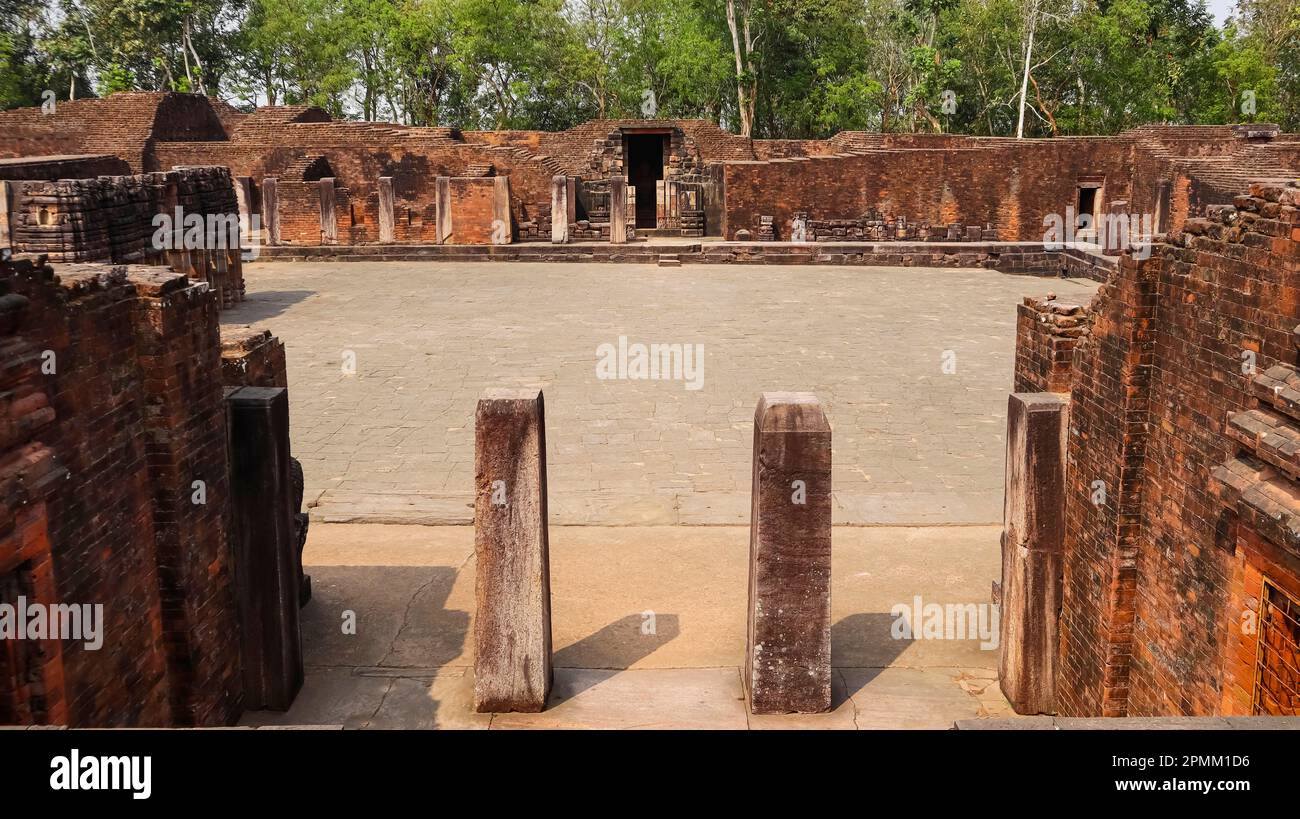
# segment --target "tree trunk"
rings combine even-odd
[[[1037,4],[1033,3],[1030,7],[1029,36],[1025,54],[1024,66],[1019,97],[1019,106],[1016,139],[1023,138],[1023,128],[1029,78],[1036,24]]]

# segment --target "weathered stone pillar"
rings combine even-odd
[[[1122,254],[1129,244],[1138,240],[1138,236],[1131,235],[1128,210],[1128,201],[1118,200],[1108,203],[1103,224],[1098,227],[1096,234],[1104,255],[1117,256]]]
[[[609,202],[610,242],[615,243],[626,243],[627,192],[627,184],[625,179],[621,177],[611,177],[609,185],[610,189]]]
[[[443,244],[450,238],[452,231],[451,196],[450,191],[450,177],[436,177],[435,182],[435,239],[437,244]]]
[[[491,240],[493,244],[510,244],[512,240],[509,182],[509,176],[495,176],[493,180],[493,222],[491,226]]]
[[[544,709],[552,680],[544,409],[542,392],[535,390],[487,390],[478,403],[476,412],[475,455],[476,487],[475,520],[476,586],[475,652],[475,710],[479,712],[536,712]]]
[[[378,177],[378,207],[379,239],[380,243],[391,243],[395,241],[395,216],[393,182],[392,177]]]
[[[1065,448],[1068,425],[1068,398],[1056,393],[1015,393],[1009,398],[1003,534],[1000,627],[1000,685],[1004,694],[1019,714],[1053,713],[1058,623],[1062,589],[1065,494]]]
[[[280,226],[278,202],[278,179],[273,177],[265,177],[262,184],[262,219],[265,232],[265,243],[270,246],[280,245]]]
[[[830,603],[832,493],[831,476],[831,429],[818,399],[812,393],[772,392],[762,394],[755,413],[754,432],[747,651],[744,676],[752,713],[815,713],[831,709]]]
[[[233,543],[237,604],[240,616],[246,709],[287,710],[302,685],[303,673],[299,612],[299,575],[293,518],[287,389],[281,388],[241,387],[227,392],[230,431]]]
[[[0,180],[0,251],[12,248],[11,213],[13,209],[13,198],[12,187],[8,181]]]
[[[241,236],[246,237],[250,234],[252,222],[252,179],[247,176],[239,176],[234,178],[234,189],[237,203]]]
[[[566,178],[566,216],[568,224],[574,224],[577,220],[577,181],[576,177],[571,176]]]
[[[337,242],[337,226],[334,178],[330,177],[319,180],[321,244],[333,244]]]
[[[552,178],[551,195],[551,242],[557,244],[562,244],[568,242],[568,231],[569,227],[568,214],[569,207],[568,202],[568,177],[561,175],[557,175]]]

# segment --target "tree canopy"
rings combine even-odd
[[[40,104],[50,90],[58,100],[129,90],[171,90],[207,93],[247,109],[258,104],[314,104],[340,117],[477,128],[561,129],[591,118],[711,118],[734,131],[762,137],[824,137],[845,129],[1031,136],[1111,133],[1145,123],[1202,124],[1267,120],[1300,131],[1300,4],[1293,0],[1240,0],[1233,16],[1218,27],[1199,0],[0,0],[0,108]]]

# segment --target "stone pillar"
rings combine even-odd
[[[493,222],[491,226],[492,244],[510,244],[512,240],[509,183],[509,176],[495,176],[493,180]]]
[[[241,238],[249,236],[252,223],[252,212],[251,208],[252,202],[252,181],[250,177],[244,176],[234,177],[234,189],[238,208]]]
[[[262,216],[263,226],[266,232],[265,237],[266,244],[270,246],[280,245],[280,225],[278,203],[278,179],[273,177],[265,177],[262,183]]]
[[[292,505],[288,396],[285,388],[241,387],[227,393],[230,430],[233,545],[238,609],[240,614],[246,709],[287,710],[302,685],[303,673],[299,612],[299,579]]]
[[[452,231],[451,198],[450,191],[450,177],[440,177],[435,178],[435,239],[437,244],[443,244],[450,238]]]
[[[566,178],[566,216],[568,224],[574,224],[577,220],[577,178],[571,176]]]
[[[380,243],[391,243],[395,241],[395,217],[393,183],[392,177],[378,177],[378,207],[379,239]]]
[[[1000,685],[1004,694],[1019,714],[1053,714],[1058,625],[1062,588],[1065,494],[1065,449],[1068,424],[1068,398],[1056,393],[1015,393],[1009,398],[1003,534],[1000,627]]]
[[[552,683],[546,471],[543,396],[539,390],[487,390],[477,404],[475,443],[476,498],[475,510],[476,596],[474,709],[479,712],[537,712],[543,710]]]
[[[609,184],[610,190],[609,202],[610,242],[615,243],[626,243],[627,191],[627,184],[625,179],[621,177],[612,177]]]
[[[568,213],[569,209],[568,198],[569,181],[567,177],[562,175],[553,176],[551,190],[551,242],[557,244],[567,243],[569,226]]]
[[[819,400],[811,393],[771,392],[762,394],[755,413],[754,432],[747,651],[744,676],[752,713],[817,713],[831,709],[830,601],[832,496],[831,471],[831,430]]]
[[[321,244],[337,244],[337,219],[336,215],[334,177],[319,179]]]
[[[1096,234],[1104,255],[1115,256],[1121,255],[1130,243],[1138,241],[1139,236],[1131,235],[1127,201],[1119,200],[1110,202],[1107,207],[1103,224],[1098,227]]]
[[[11,213],[13,208],[13,188],[8,181],[0,180],[0,251],[12,249]]]

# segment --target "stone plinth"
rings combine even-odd
[[[830,600],[832,492],[831,477],[831,429],[818,399],[811,393],[771,392],[762,395],[755,413],[747,653],[744,674],[753,714],[824,712],[831,708]]]
[[[543,396],[539,390],[488,390],[479,401],[476,412],[475,455],[476,488],[475,517],[476,589],[474,708],[479,712],[536,712],[544,709],[552,680],[545,442]]]
[[[1068,419],[1068,398],[1054,393],[1019,393],[1009,396],[1004,521],[1002,546],[1000,686],[1018,714],[1053,713],[1058,621],[1061,608],[1065,501],[1064,491],[1065,471],[1064,448]]]

